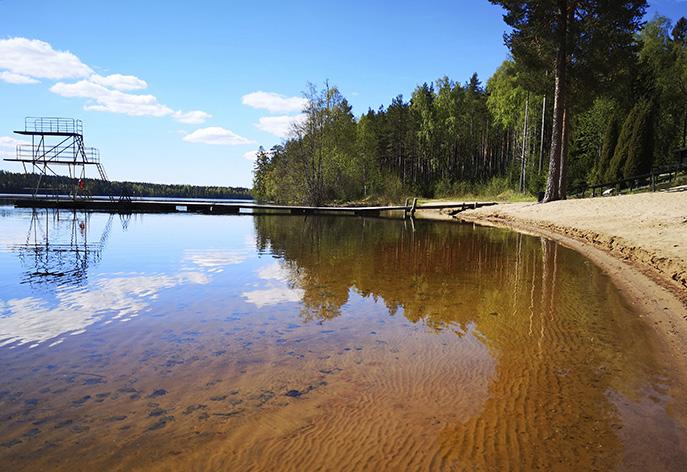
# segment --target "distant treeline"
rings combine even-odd
[[[201,186],[178,184],[161,184],[137,182],[115,181],[108,182],[96,179],[84,179],[82,194],[103,196],[160,197],[193,198],[209,198],[218,199],[222,198],[247,199],[253,198],[250,189],[238,187]],[[0,171],[0,193],[31,193],[38,183],[38,175]],[[78,188],[78,180],[63,176],[44,176],[41,182],[39,193],[54,193],[69,194]]]
[[[565,198],[568,190],[585,184],[606,183],[648,172],[652,166],[675,162],[675,149],[687,146],[687,19],[681,18],[675,24],[660,15],[645,24],[642,19],[647,7],[644,0],[572,2],[536,2],[520,0],[491,0],[506,9],[505,20],[513,30],[505,37],[511,55],[483,85],[476,74],[463,83],[445,77],[417,86],[409,100],[399,95],[389,104],[356,117],[349,102],[335,86],[308,87],[303,115],[285,142],[268,150],[260,148],[255,164],[253,190],[256,199],[287,203],[314,203],[371,199],[403,201],[406,196],[452,196],[513,190],[525,193],[545,192],[545,201]]]

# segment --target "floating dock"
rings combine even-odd
[[[403,216],[413,215],[415,211],[448,209],[455,213],[469,209],[495,205],[497,202],[455,202],[419,204],[414,200],[412,205],[382,206],[297,206],[266,204],[258,204],[250,202],[226,202],[207,200],[160,200],[148,199],[144,200],[130,199],[115,200],[92,198],[87,199],[53,198],[32,198],[13,196],[3,197],[11,202],[18,208],[49,208],[118,213],[169,213],[186,212],[206,214],[241,214],[243,209],[248,214],[264,213],[310,215],[321,214],[345,214],[359,216],[380,216],[394,212],[403,212]]]

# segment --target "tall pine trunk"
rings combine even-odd
[[[540,143],[538,167],[538,171],[541,175],[542,170],[544,150],[545,128],[546,106],[546,95],[544,95],[542,102],[541,126],[540,133]]]
[[[563,110],[563,124],[561,138],[561,164],[559,182],[559,195],[560,199],[566,199],[567,195],[567,159],[570,135],[570,118],[567,103],[564,103]]]
[[[522,139],[521,162],[519,188],[520,192],[524,192],[526,183],[526,175],[527,155],[528,151],[527,149],[527,145],[529,110],[529,92],[526,97],[525,110],[523,128]]]
[[[555,72],[554,103],[552,133],[552,140],[546,190],[543,202],[548,202],[560,199],[560,189],[561,171],[563,163],[561,158],[564,115],[564,104],[566,96],[567,42],[568,0],[559,0],[559,38]]]

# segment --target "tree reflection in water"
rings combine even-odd
[[[655,394],[682,387],[665,384],[670,376],[657,359],[657,348],[635,310],[625,302],[609,278],[587,260],[549,240],[491,228],[474,228],[469,225],[416,222],[413,228],[395,221],[289,217],[281,218],[255,218],[258,248],[280,255],[292,286],[303,290],[303,319],[328,319],[339,317],[352,292],[384,301],[391,317],[400,313],[413,323],[422,322],[432,330],[452,329],[459,337],[472,323],[497,361],[497,373],[482,413],[465,422],[446,427],[440,435],[445,456],[485,470],[499,470],[516,460],[527,468],[547,467],[557,463],[578,463],[581,470],[608,470],[620,465],[631,450],[660,435],[667,443],[685,435],[685,427],[671,416],[685,419],[685,411],[668,396]],[[662,419],[650,428],[627,417],[628,408],[641,416],[641,403],[650,398],[661,398]],[[667,461],[674,464],[687,460],[684,452],[678,452]],[[627,405],[621,408],[617,398],[623,398]],[[676,438],[666,430],[677,428]]]

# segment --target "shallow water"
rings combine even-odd
[[[117,215],[0,209],[0,470],[356,470],[684,470],[687,466],[686,388],[644,320],[598,268],[576,253],[547,240],[501,230],[467,225],[373,219],[287,216]]]

